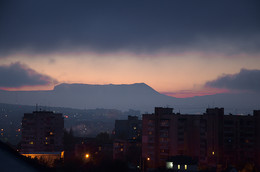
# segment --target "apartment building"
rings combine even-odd
[[[142,128],[142,121],[138,119],[138,117],[137,116],[133,116],[129,115],[127,120],[115,120],[115,139],[130,140],[141,140]]]
[[[188,156],[198,161],[200,166],[215,167],[224,167],[228,165],[232,165],[237,166],[247,162],[252,162],[256,164],[260,164],[259,157],[260,129],[259,131],[260,111],[254,111],[254,115],[224,115],[224,108],[208,108],[204,114],[198,115],[173,113],[173,108],[166,108],[156,107],[154,114],[144,114],[142,126],[143,126],[142,147],[142,158],[146,161],[149,168],[156,168],[165,166],[165,163],[169,157],[173,156],[182,155]]]
[[[113,145],[113,159],[118,159],[122,160],[127,161],[133,165],[133,166],[137,166],[140,165],[141,151],[142,142],[141,144],[142,134],[142,120],[139,120],[137,116],[133,116],[129,115],[127,120],[116,120],[115,123],[115,139]]]
[[[64,121],[63,117],[61,113],[54,113],[50,111],[35,111],[32,113],[25,113],[23,118],[22,121],[22,133],[21,148],[21,152],[24,154],[28,153],[51,152],[61,152],[63,149],[63,137]]]

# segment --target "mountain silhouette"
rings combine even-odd
[[[65,107],[82,109],[105,108],[124,110],[133,109],[140,110],[143,112],[152,112],[154,107],[159,106],[165,107],[167,106],[175,108],[175,111],[181,111],[181,113],[203,113],[207,107],[224,107],[226,113],[248,113],[255,109],[259,108],[260,97],[259,94],[252,93],[230,94],[220,94],[205,96],[200,96],[189,98],[176,98],[164,95],[159,93],[149,86],[144,83],[127,84],[117,85],[110,84],[108,85],[73,84],[63,84],[56,85],[53,90],[43,91],[6,91],[0,90],[0,103],[18,104],[25,105],[32,105],[39,104],[42,106],[61,107]]]

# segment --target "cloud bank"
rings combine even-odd
[[[260,70],[254,70],[240,69],[242,70],[238,73],[233,75],[224,75],[215,80],[207,82],[206,85],[206,86],[210,87],[219,88],[225,88],[231,90],[249,91],[260,92]]]
[[[7,66],[0,66],[0,88],[16,88],[26,86],[34,86],[47,85],[55,83],[57,83],[58,82],[54,79],[46,75],[42,74],[41,74],[30,68],[18,62],[14,63],[13,63]]]
[[[216,1],[200,0],[196,1],[190,0],[178,0],[174,1],[170,0],[159,1],[155,0],[129,0],[124,1],[120,0],[97,0],[99,1],[85,0],[70,1],[64,0],[52,0],[38,1],[30,0],[18,1],[2,0],[0,3],[0,57],[23,51],[34,53],[46,53],[74,51],[87,51],[104,52],[127,51],[138,53],[152,53],[160,51],[176,52],[191,51],[210,51],[226,53],[259,53],[260,49],[260,2],[257,0],[246,1],[240,0],[222,0]]]

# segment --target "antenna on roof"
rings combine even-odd
[[[36,111],[38,111],[38,104],[36,102]]]

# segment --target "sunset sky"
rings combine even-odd
[[[189,97],[199,95],[207,95],[224,92],[260,91],[260,1],[224,0],[213,1],[203,0],[149,0],[145,1],[137,0],[96,0],[90,1],[46,0],[42,1],[28,0],[0,0],[0,89],[7,90],[48,90],[60,83],[112,84],[146,83],[160,93],[176,97]]]

